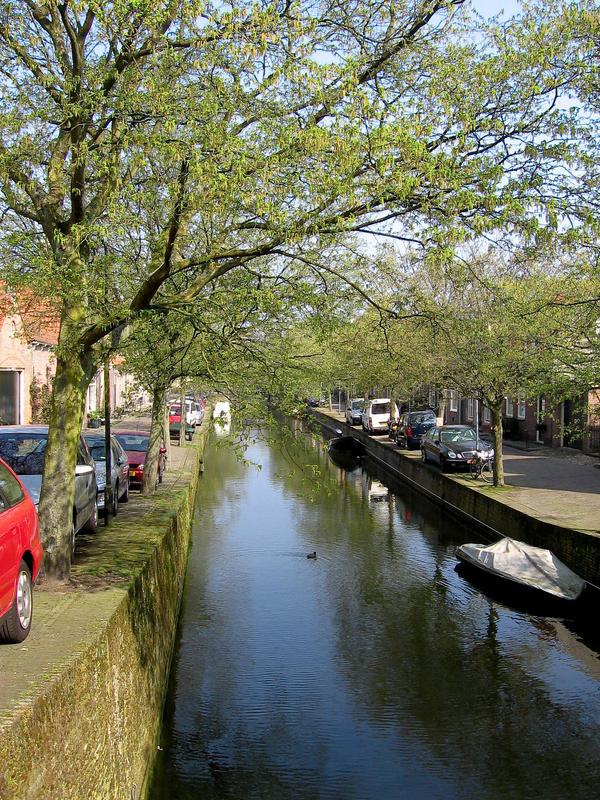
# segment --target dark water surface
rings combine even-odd
[[[568,799],[600,797],[600,666],[595,647],[571,622],[519,612],[488,597],[455,572],[455,544],[479,539],[396,485],[391,493],[365,470],[345,471],[332,464],[317,443],[306,441],[300,448],[254,445],[247,456],[263,468],[241,464],[229,449],[210,448],[201,484],[186,589],[162,736],[150,797],[154,800],[274,800],[331,798],[337,800],[552,798]],[[317,463],[325,470],[325,481],[295,467]],[[305,558],[316,549],[318,559]]]

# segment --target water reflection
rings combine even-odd
[[[248,457],[263,468],[245,467],[226,449],[210,450],[202,482],[180,632],[152,798],[378,798],[584,798],[595,796],[599,773],[598,656],[565,621],[530,616],[501,605],[459,577],[455,570],[454,546],[471,537],[452,519],[368,466],[342,470],[328,458],[322,440],[310,436],[278,448],[255,444]],[[315,549],[319,557],[313,561],[304,556]]]

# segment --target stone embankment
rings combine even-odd
[[[600,462],[589,457],[574,453],[554,453],[547,449],[521,451],[506,445],[503,452],[507,486],[499,488],[472,479],[463,473],[444,474],[435,466],[421,463],[419,451],[400,450],[385,436],[372,436],[345,423],[343,415],[310,409],[329,435],[352,435],[364,444],[371,458],[396,477],[473,528],[473,541],[490,541],[507,536],[549,549],[576,572],[596,586],[600,586],[600,470],[596,468]]]
[[[42,583],[34,592],[34,625],[24,644],[0,647],[0,800],[127,800],[144,797],[147,778],[156,750],[184,579],[196,489],[205,437],[205,425],[189,447],[172,446],[169,468],[155,497],[144,497],[132,490],[129,503],[121,506],[117,517],[95,535],[79,537],[71,585],[53,589]]]

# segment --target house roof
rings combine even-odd
[[[29,290],[25,290],[16,297],[10,294],[4,286],[0,286],[0,326],[8,315],[17,314],[21,320],[24,337],[29,343],[38,342],[48,345],[57,345],[60,326],[60,315],[58,310],[48,299],[39,297]]]

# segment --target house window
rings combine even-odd
[[[474,401],[472,397],[469,397],[467,403],[467,417],[469,420],[473,420],[474,416]]]
[[[488,424],[491,423],[491,412],[489,408],[485,407],[484,406],[483,413],[483,421]]]
[[[506,407],[505,414],[508,418],[513,416],[513,404],[512,400],[507,397],[506,400]]]
[[[517,399],[517,410],[518,418],[524,420],[526,417],[526,402],[524,394],[519,393]]]
[[[450,411],[454,412],[458,412],[458,398],[456,390],[450,390],[449,394],[450,396]]]

